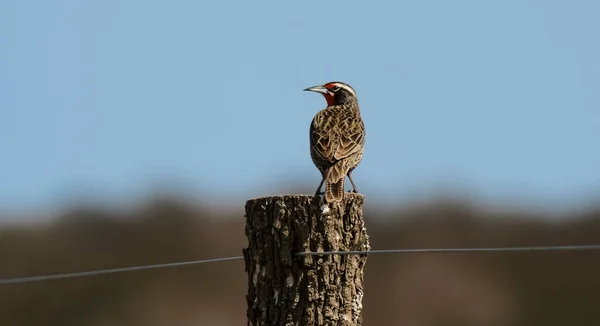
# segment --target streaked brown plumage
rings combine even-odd
[[[311,157],[315,165],[320,170],[322,178],[315,195],[320,195],[321,186],[325,183],[325,202],[340,202],[343,198],[345,177],[348,176],[355,192],[359,192],[351,177],[352,172],[362,160],[365,140],[365,130],[355,92],[349,85],[341,82],[331,82],[323,85],[305,89],[318,92],[325,96],[328,106],[316,114],[310,126],[310,149]]]

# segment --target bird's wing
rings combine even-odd
[[[329,128],[326,128],[323,124],[323,118],[322,114],[317,114],[310,125],[310,144],[316,153],[324,159],[328,161],[334,161],[333,152],[331,146],[332,135],[328,132],[327,132]]]
[[[310,136],[311,146],[325,159],[331,162],[337,161],[347,157],[359,151],[364,144],[364,126],[361,119],[355,116],[345,116],[336,111],[334,107],[322,111],[317,114],[313,120],[310,130]],[[338,109],[343,110],[343,108]]]
[[[336,160],[340,160],[358,152],[363,148],[365,139],[365,131],[363,123],[361,119],[354,117],[341,121],[340,126],[341,131],[337,143],[337,147],[333,153]]]
[[[332,145],[336,142],[337,135],[332,133],[332,126],[330,122],[331,115],[327,114],[327,112],[321,111],[314,118],[310,127],[310,143],[312,148],[324,159],[331,162],[335,160],[334,155],[334,149]]]

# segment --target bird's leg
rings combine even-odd
[[[321,188],[324,183],[325,179],[325,176],[323,176],[321,181],[316,191],[315,196],[319,196],[323,194],[325,193],[323,192],[321,192]]]
[[[325,195],[325,192],[321,192],[321,188],[331,172],[331,170],[332,169],[328,168],[324,171],[326,172],[321,171],[322,175],[322,179],[319,185],[315,194],[315,196]]]
[[[347,175],[353,187],[353,191],[354,193],[358,193],[358,190],[351,176],[352,171],[349,171]]]

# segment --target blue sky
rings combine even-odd
[[[362,193],[385,202],[426,193],[441,184],[464,186],[487,198],[515,198],[567,204],[600,191],[600,45],[598,41],[600,1],[339,1],[335,2],[249,1],[4,1],[0,2],[0,210],[47,206],[82,193],[117,199],[132,198],[165,182],[179,184],[217,200],[231,197],[238,199],[273,194],[295,182],[313,189],[321,179],[308,154],[308,126],[314,114],[326,105],[322,97],[300,90],[332,80],[346,81],[357,90],[367,130],[365,159],[353,175]]]

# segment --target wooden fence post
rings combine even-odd
[[[317,255],[297,256],[299,252],[343,251],[356,250],[366,251],[370,249],[368,236],[363,221],[363,206],[364,196],[347,192],[341,204],[329,204],[326,209],[320,197],[300,195],[287,195],[267,197],[248,200],[246,204],[246,235],[249,241],[248,248],[244,249],[245,267],[248,277],[247,309],[248,325],[256,326],[275,325],[340,325],[357,326],[362,324],[363,270],[368,256],[363,254],[339,255]]]

